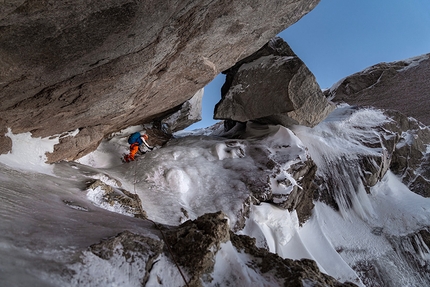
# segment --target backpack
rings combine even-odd
[[[128,139],[128,143],[130,144],[137,143],[141,144],[142,142],[141,138],[141,134],[138,132],[134,132],[136,133],[131,134]]]

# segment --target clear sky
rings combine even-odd
[[[296,23],[279,34],[292,48],[314,74],[321,88],[328,88],[343,78],[377,63],[401,60],[420,55],[430,52],[430,0],[321,0],[317,7]],[[202,121],[186,129],[194,129],[210,126],[216,122],[213,118],[214,105],[221,99],[220,90],[225,77],[221,74],[206,86],[203,100]]]

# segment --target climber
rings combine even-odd
[[[128,139],[128,143],[130,144],[130,153],[125,155],[124,156],[123,158],[125,162],[127,162],[134,161],[136,153],[139,151],[143,154],[147,152],[145,151],[140,150],[140,147],[143,143],[145,147],[146,148],[152,151],[154,147],[150,147],[146,141],[148,139],[148,135],[146,134],[142,135],[138,132],[134,132],[136,133],[131,134]]]

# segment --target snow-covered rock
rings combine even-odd
[[[168,2],[158,1],[110,0],[106,1],[84,0],[76,1],[58,0],[44,6],[38,1],[10,0],[0,6],[0,33],[1,42],[0,51],[0,115],[0,152],[7,152],[3,130],[9,127],[15,133],[31,132],[37,137],[47,137],[78,129],[78,134],[60,141],[49,161],[73,160],[95,149],[105,136],[130,126],[149,122],[188,100],[222,71],[229,68],[242,58],[257,50],[278,33],[297,21],[317,5],[318,0],[252,1],[188,0]]]
[[[390,166],[391,170],[402,178],[403,183],[407,185],[411,190],[425,197],[430,197],[430,130],[429,126],[425,126],[413,118],[408,117],[396,111],[385,111],[393,120],[383,126],[385,129],[394,132],[397,136]]]
[[[220,212],[212,214],[206,214],[192,221],[187,221],[176,229],[166,231],[166,241],[171,245],[171,249],[178,263],[185,268],[189,286],[281,286],[286,285],[301,286],[314,285],[329,286],[356,286],[350,283],[341,284],[331,277],[320,272],[316,264],[310,260],[294,260],[284,259],[279,256],[264,249],[255,246],[255,239],[242,235],[237,235],[230,231],[225,214]]]
[[[249,123],[244,128],[224,133],[219,125],[207,130],[182,135],[129,163],[121,163],[121,154],[128,149],[125,134],[143,127],[132,127],[103,141],[97,150],[77,162],[63,162],[48,166],[43,159],[44,153],[52,148],[57,139],[31,138],[29,134],[11,135],[13,141],[20,139],[26,144],[19,152],[0,156],[0,271],[0,286],[142,286],[184,286],[186,281],[195,286],[278,286],[282,285],[313,286],[429,286],[430,239],[430,199],[413,192],[386,166],[406,162],[395,158],[396,149],[409,145],[426,159],[430,151],[420,131],[421,126],[376,109],[341,106],[315,127],[294,126],[289,128]],[[424,163],[413,170],[417,178],[429,171]],[[147,218],[140,216],[139,207],[146,212]]]

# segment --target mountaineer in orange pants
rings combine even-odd
[[[124,161],[127,162],[134,161],[136,153],[140,150],[139,149],[140,145],[144,144],[148,149],[152,150],[153,148],[148,145],[146,141],[148,139],[148,135],[146,134],[145,133],[142,137],[139,132],[136,132],[129,136],[128,141],[130,145],[130,153],[126,155],[124,155]]]

